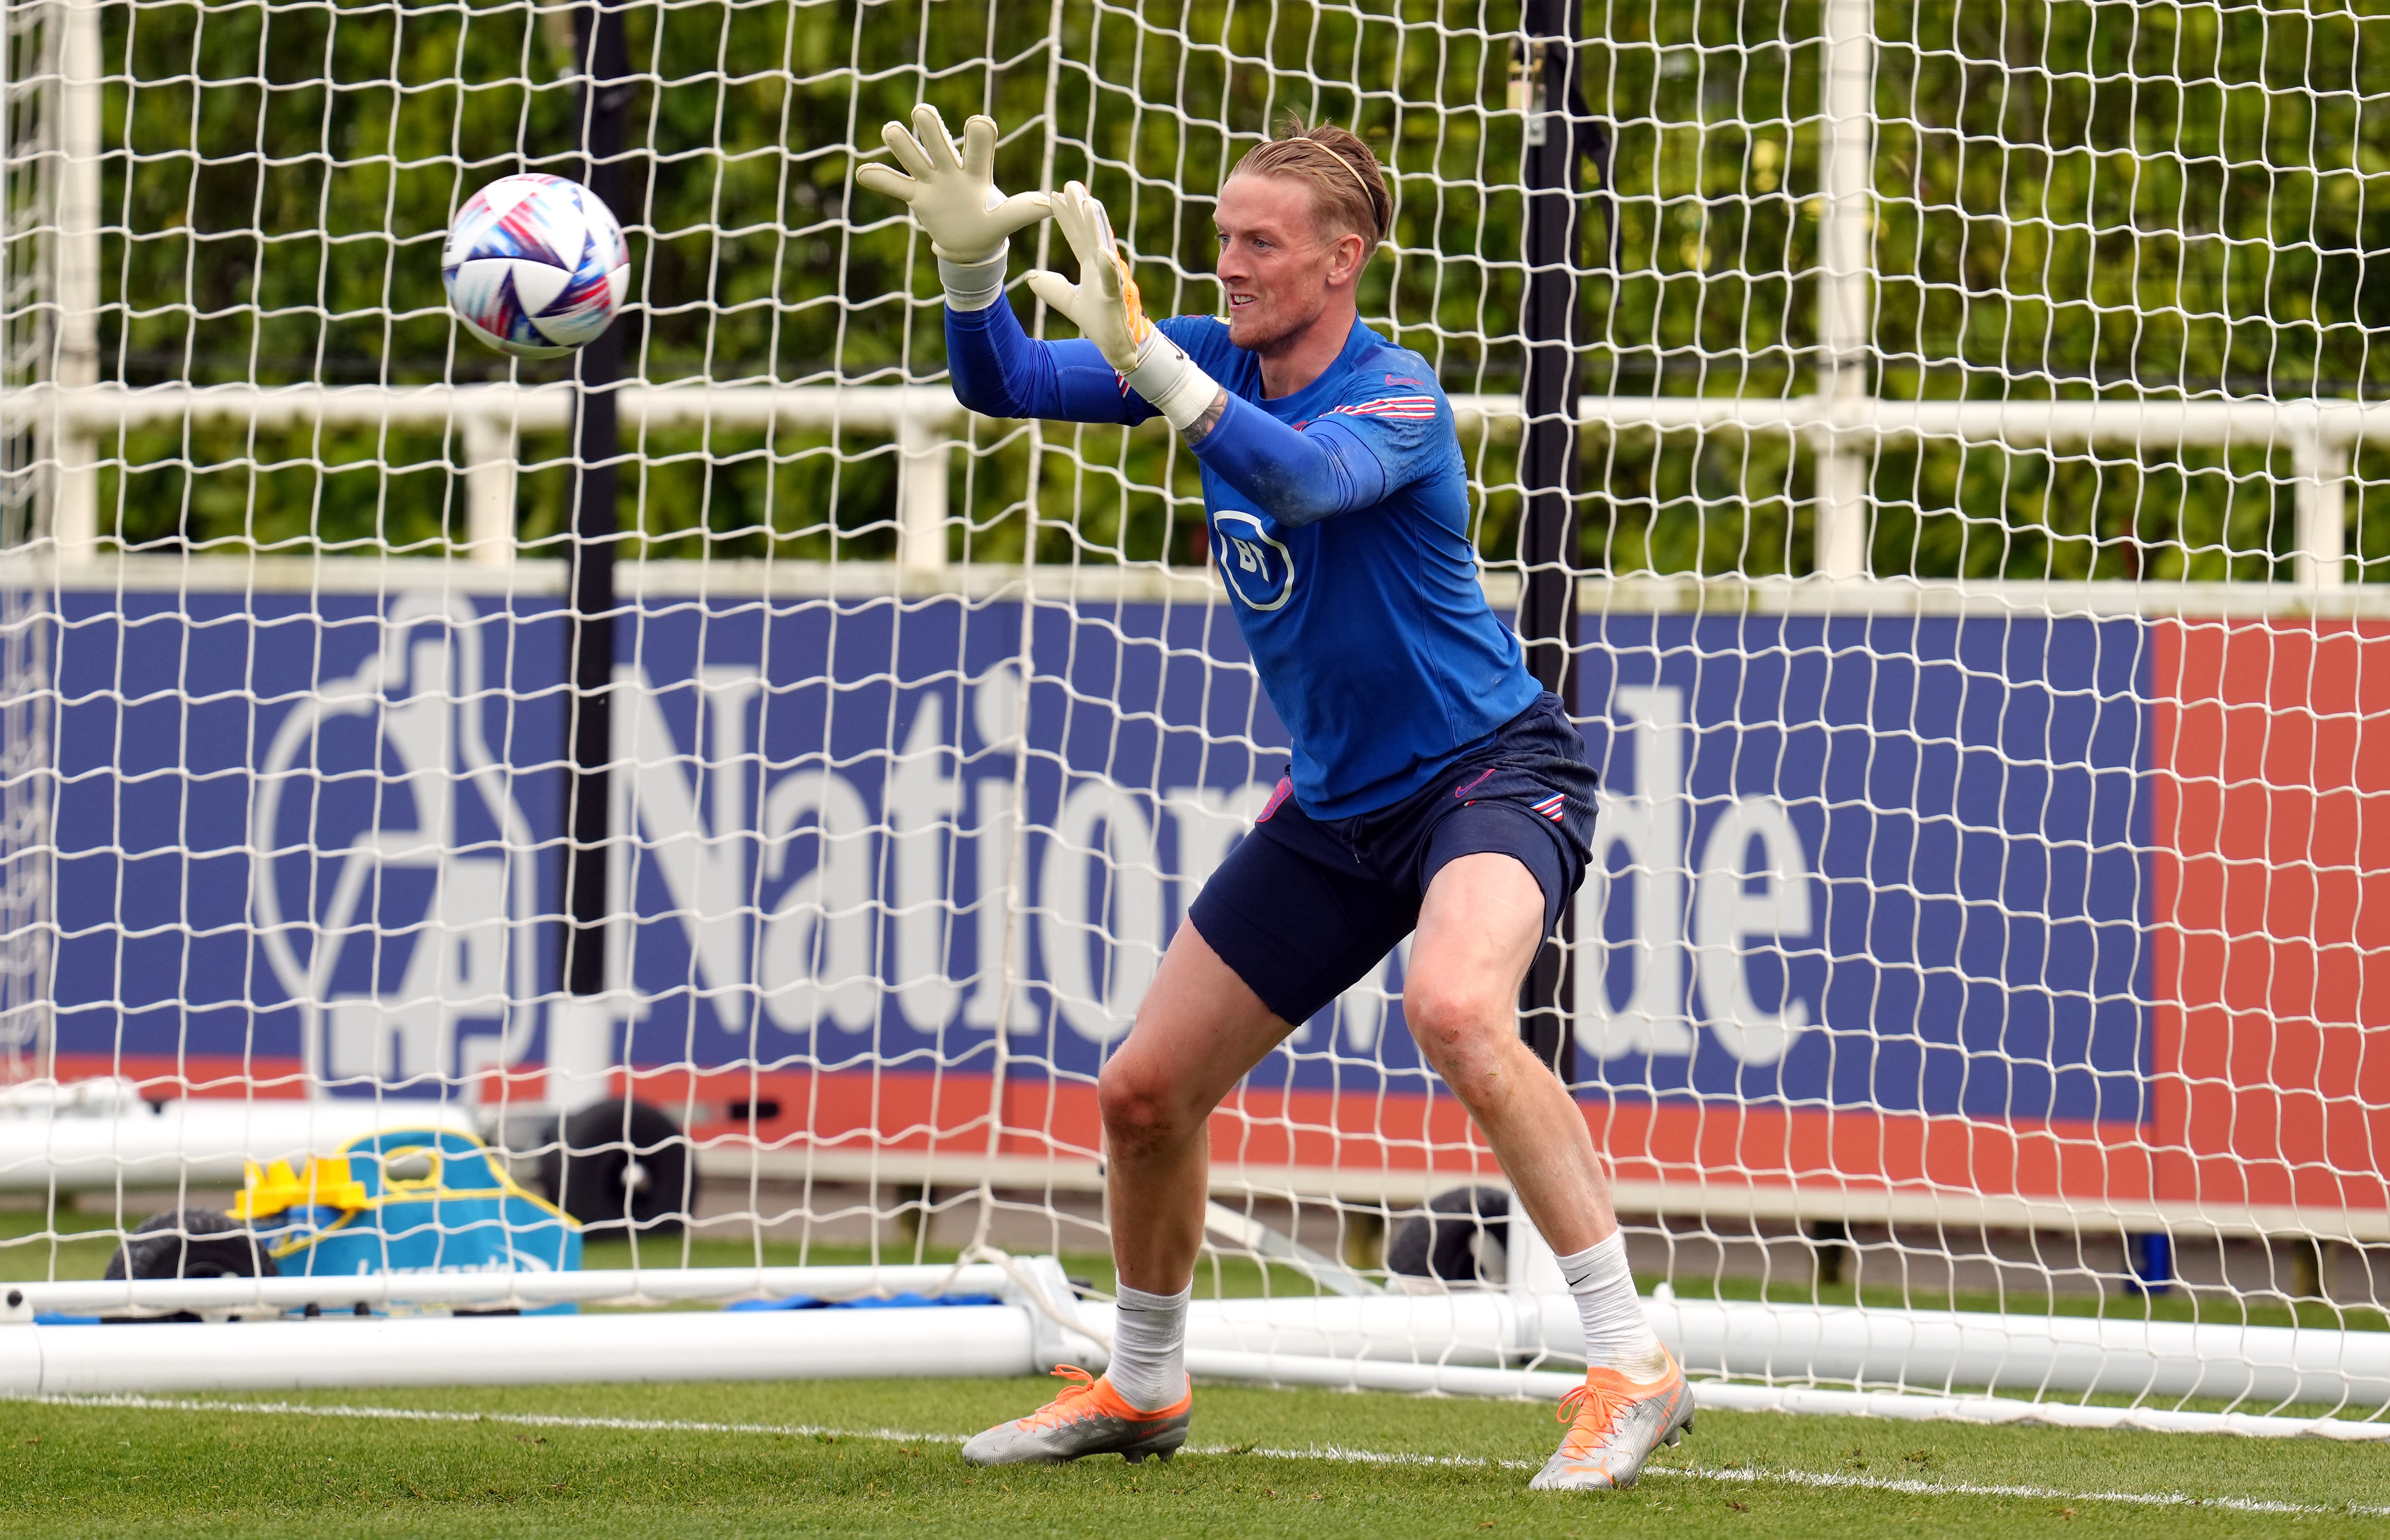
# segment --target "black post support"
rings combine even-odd
[[[568,918],[562,969],[564,988],[572,995],[594,995],[605,989],[604,945],[610,812],[610,693],[613,671],[618,429],[615,386],[621,374],[623,327],[619,321],[578,352],[574,425],[575,474],[571,525],[571,692],[568,705],[567,756],[571,765],[565,886]],[[575,11],[576,52],[581,64],[580,181],[619,215],[624,181],[623,158],[628,106],[633,91],[623,14],[617,0],[601,0]]]
[[[1578,465],[1576,415],[1580,389],[1582,166],[1590,127],[1578,83],[1579,0],[1528,0],[1520,68],[1528,105],[1524,175],[1527,191],[1524,409],[1527,417],[1521,465],[1525,495],[1521,544],[1525,573],[1518,624],[1533,674],[1577,712],[1572,650],[1575,629]],[[1568,985],[1565,945],[1548,941],[1535,959],[1521,995],[1521,1034],[1545,1061],[1569,1079]],[[1561,926],[1563,943],[1572,929],[1565,910]]]

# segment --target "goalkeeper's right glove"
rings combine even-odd
[[[1009,235],[1048,214],[1051,201],[1043,191],[1005,198],[994,186],[993,170],[997,127],[988,116],[975,115],[966,121],[964,141],[957,149],[935,108],[924,102],[913,110],[911,130],[893,121],[883,126],[883,140],[903,171],[878,161],[857,169],[856,183],[909,204],[918,224],[930,237],[950,308],[982,310],[1001,297]]]
[[[1037,296],[1074,323],[1127,384],[1184,434],[1222,393],[1221,387],[1144,314],[1138,291],[1126,259],[1121,255],[1105,207],[1080,183],[1073,180],[1053,201],[1052,212],[1080,262],[1080,282],[1074,285],[1057,274],[1033,269],[1026,280]]]

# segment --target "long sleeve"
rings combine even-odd
[[[1028,337],[1008,300],[1000,298],[982,310],[946,313],[948,362],[957,398],[966,408],[989,417],[1135,425],[1155,416],[1152,408],[1127,390],[1093,343],[1083,340],[1044,343]]]
[[[1341,422],[1316,421],[1298,430],[1231,394],[1225,414],[1195,449],[1196,456],[1231,485],[1257,502],[1260,510],[1283,523],[1301,526],[1377,503],[1389,492],[1384,465],[1359,435]]]

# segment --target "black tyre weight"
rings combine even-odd
[[[1387,1247],[1387,1269],[1393,1274],[1464,1284],[1481,1284],[1500,1281],[1485,1276],[1475,1243],[1481,1232],[1497,1256],[1507,1249],[1509,1195],[1500,1188],[1472,1186],[1438,1194],[1429,1200],[1427,1213],[1407,1216],[1395,1230]]]
[[[186,1208],[155,1214],[136,1227],[110,1258],[103,1276],[108,1280],[175,1278],[256,1277],[278,1276],[278,1267],[251,1231],[220,1210]],[[157,1316],[109,1316],[108,1320],[191,1322],[201,1318],[189,1311]]]
[[[539,1174],[550,1199],[591,1232],[636,1230],[642,1235],[670,1236],[679,1233],[684,1217],[695,1208],[700,1185],[693,1149],[675,1122],[662,1110],[642,1102],[610,1099],[577,1110],[560,1121],[557,1145],[539,1156]]]

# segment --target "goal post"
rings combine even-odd
[[[1397,215],[1363,294],[1366,319],[1427,357],[1455,401],[1491,598],[1567,667],[1603,795],[1594,869],[1545,978],[1561,1070],[1608,1155],[1653,1315],[1723,1404],[2194,1419],[2373,1426],[2390,1393],[2376,1269],[2390,1240],[2377,987],[2383,548],[2367,507],[2388,421],[2365,335],[2376,19],[1983,0],[1740,13],[1549,4],[1433,17],[1398,7],[925,4],[414,7],[19,2],[6,7],[5,227],[0,227],[0,1270],[46,1309],[102,1308],[89,1274],[154,1212],[228,1205],[250,1161],[295,1164],[397,1122],[500,1143],[526,1186],[602,1168],[646,1230],[636,1249],[593,1229],[587,1276],[369,1287],[367,1308],[982,1285],[1009,1311],[996,1357],[1102,1345],[1102,1307],[1056,1281],[1107,1250],[1095,1080],[1192,897],[1278,782],[1288,744],[1240,641],[1189,455],[1165,432],[972,418],[947,390],[933,270],[902,210],[852,190],[880,122],[923,100],[996,115],[1008,189],[1087,178],[1108,200],[1155,310],[1209,312],[1208,207],[1226,169],[1288,109],[1353,124],[1390,166]],[[1403,1030],[1401,949],[1249,1075],[1214,1121],[1205,1291],[1203,1372],[1535,1392],[1573,1351],[1491,1157]],[[618,383],[481,351],[446,317],[433,260],[449,213],[483,181],[603,151],[574,72],[597,20],[622,27],[620,214],[635,250]],[[657,1326],[652,1354],[718,1366],[725,1327],[687,1328]],[[181,1279],[150,1302],[223,1311],[244,1287]],[[566,928],[596,919],[603,955],[566,976]],[[604,699],[607,734],[574,744],[574,701]],[[612,562],[611,597],[572,579],[574,553]],[[1014,242],[1022,266],[1063,258],[1043,227]],[[287,1276],[251,1302],[280,1312],[309,1286]]]

